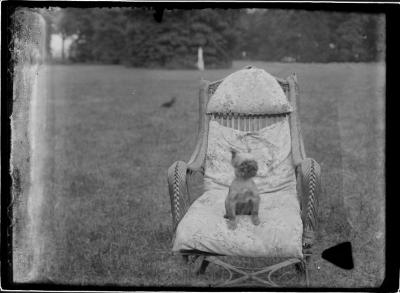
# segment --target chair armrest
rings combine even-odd
[[[168,170],[168,181],[169,193],[171,204],[171,209],[173,221],[173,230],[174,232],[178,224],[187,211],[190,204],[190,200],[188,192],[187,177],[188,167],[186,163],[182,161],[177,161],[172,164]]]
[[[192,155],[188,162],[178,161],[171,165],[171,166],[168,170],[168,180],[169,192],[171,203],[171,208],[173,219],[173,230],[175,230],[178,224],[187,211],[191,203],[191,200],[188,187],[188,176],[189,176],[196,172],[204,173],[204,164],[207,146],[208,129],[209,117],[205,114],[208,98],[207,94],[209,85],[209,81],[202,80],[199,95],[199,125],[196,145]]]
[[[308,158],[304,158],[296,167],[296,172],[298,192],[300,197],[301,215],[303,223],[303,248],[310,249],[314,242],[318,213],[318,201],[321,191],[321,177],[320,179],[321,170],[319,164],[314,159]]]

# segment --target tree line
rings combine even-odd
[[[47,19],[53,32],[61,34],[65,38],[74,35],[74,41],[70,49],[70,59],[74,62],[88,62],[118,64],[141,67],[190,68],[195,67],[198,47],[203,47],[204,61],[207,68],[229,67],[234,59],[243,58],[266,61],[329,62],[368,62],[379,61],[384,58],[385,42],[385,20],[383,16],[375,14],[296,10],[262,9],[222,9],[164,10],[162,16],[155,17],[155,11],[148,8],[66,8],[49,12]]]

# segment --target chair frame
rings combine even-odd
[[[220,266],[229,272],[230,278],[221,285],[232,285],[247,280],[253,280],[269,286],[278,286],[271,279],[272,274],[283,267],[294,264],[298,270],[303,273],[307,288],[309,285],[308,266],[312,251],[317,222],[318,200],[321,191],[320,172],[320,166],[314,159],[306,157],[297,110],[297,102],[299,95],[299,89],[296,76],[293,72],[287,79],[276,79],[284,91],[294,110],[289,114],[289,120],[291,139],[291,149],[292,159],[295,169],[297,184],[297,193],[299,197],[303,227],[302,247],[303,251],[303,259],[290,259],[275,265],[269,266],[255,272],[248,272],[244,269],[233,266],[219,259],[218,255],[196,251],[189,251],[180,253],[186,262],[191,254],[195,259],[200,258],[200,263],[195,273],[204,274],[208,264],[212,263]],[[225,126],[237,125],[242,130],[253,130],[253,124],[247,122],[253,119],[259,119],[258,125],[262,126],[266,124],[260,122],[275,115],[251,115],[243,113],[222,114],[215,116],[206,113],[206,109],[209,99],[223,80],[212,82],[202,80],[199,95],[199,114],[198,135],[195,149],[188,162],[178,161],[172,164],[168,170],[168,182],[174,233],[178,224],[194,200],[189,191],[188,181],[189,177],[196,173],[204,175],[205,163],[208,141],[208,128],[210,120],[215,119]],[[244,275],[232,281],[233,272]],[[264,273],[268,274],[265,281],[257,276]],[[242,121],[232,122],[236,119]]]

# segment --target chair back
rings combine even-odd
[[[209,116],[210,121],[216,121],[220,124],[224,126],[243,131],[257,131],[284,119],[289,113],[277,114],[260,114],[238,113],[206,113],[207,116]],[[208,101],[212,96],[215,92],[223,80],[219,80],[210,84],[207,93]],[[289,85],[288,81],[276,78],[276,79],[284,92],[286,96],[289,101]]]
[[[299,94],[299,90],[296,75],[292,74],[286,79],[282,79],[274,77],[282,89],[293,110],[289,113],[275,114],[261,114],[239,113],[207,113],[207,106],[210,99],[224,80],[224,79],[212,82],[203,80],[199,93],[199,112],[198,137],[196,147],[188,163],[188,167],[190,171],[200,171],[204,174],[205,163],[207,150],[210,121],[215,121],[226,127],[242,131],[257,131],[287,118],[289,124],[291,140],[291,147],[292,161],[295,167],[306,157],[297,110],[297,101]],[[248,68],[252,68],[250,65]]]

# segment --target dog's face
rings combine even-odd
[[[258,166],[256,161],[253,156],[249,153],[240,153],[233,150],[232,151],[232,166],[234,167],[235,173],[236,176],[241,178],[248,179],[253,177],[256,176],[258,170]]]

